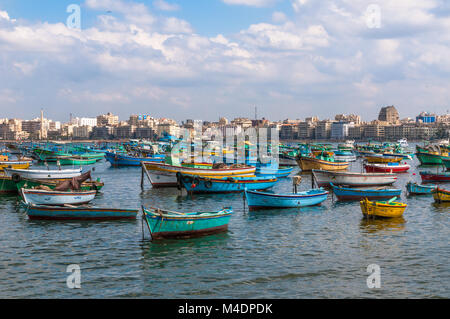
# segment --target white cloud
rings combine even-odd
[[[153,2],[153,6],[158,9],[164,11],[176,11],[180,9],[179,5],[169,3],[163,0],[156,0]]]
[[[231,5],[239,5],[255,7],[265,7],[271,5],[276,1],[274,0],[221,0],[225,3]]]

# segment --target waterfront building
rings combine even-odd
[[[331,128],[333,121],[329,120],[318,121],[315,129],[315,138],[318,139],[330,139],[331,137]]]
[[[422,123],[426,124],[435,123],[436,121],[437,116],[435,114],[431,114],[426,112],[421,112],[416,118],[416,122],[418,123]]]
[[[89,139],[90,137],[90,135],[93,129],[92,126],[85,125],[83,126],[74,126],[73,129],[73,133],[72,135],[74,139]]]
[[[306,122],[300,122],[298,125],[298,138],[301,139],[311,139],[314,137],[315,127],[315,122],[309,121],[310,122],[304,121]]]
[[[352,122],[333,122],[331,126],[331,138],[334,139],[340,140],[348,138],[349,132],[349,128],[354,126],[355,124]]]
[[[282,124],[280,130],[280,139],[283,140],[291,140],[298,139],[298,135],[299,129],[298,124]]]
[[[106,113],[108,114],[97,116],[97,126],[101,127],[102,126],[115,126],[119,124],[119,117],[110,113]]]
[[[388,106],[382,108],[379,114],[379,116],[378,120],[382,122],[386,122],[390,124],[395,124],[399,122],[399,114],[397,110],[394,106]]]
[[[335,116],[335,120],[339,122],[346,122],[350,123],[352,122],[356,125],[362,124],[361,123],[361,116],[353,114],[348,115],[344,114],[338,114]]]

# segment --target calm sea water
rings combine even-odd
[[[139,208],[144,204],[180,211],[215,210],[232,205],[235,213],[231,220],[228,233],[194,239],[150,242],[147,230],[143,241],[140,215],[136,221],[116,222],[74,222],[30,221],[20,207],[16,196],[0,196],[0,298],[268,298],[450,298],[450,260],[449,233],[450,205],[435,205],[431,197],[401,197],[409,205],[402,220],[364,221],[358,203],[339,203],[329,198],[322,206],[299,209],[244,212],[243,198],[241,194],[199,195],[189,197],[175,189],[152,189],[147,180],[144,192],[140,187],[140,168],[110,168],[109,163],[102,162],[95,165],[94,177],[100,177],[106,184],[94,204],[108,207]],[[81,268],[81,289],[68,289],[66,283],[66,266],[77,263]],[[381,267],[381,289],[372,290],[367,287],[367,266],[376,263]],[[401,174],[395,186],[403,188],[410,179],[419,180],[419,176]],[[292,191],[291,179],[283,179],[273,191]],[[304,176],[301,189],[311,188],[310,176]],[[361,171],[360,163],[353,163],[350,170]]]

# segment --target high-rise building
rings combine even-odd
[[[379,114],[379,116],[378,120],[380,121],[387,122],[390,124],[396,124],[398,123],[400,119],[399,114],[397,110],[394,106],[388,106],[382,108]]]
[[[110,113],[106,113],[108,114],[97,116],[97,126],[115,126],[119,124],[119,117]]]

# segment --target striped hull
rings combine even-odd
[[[420,173],[422,180],[423,183],[438,182],[450,182],[450,173],[444,173],[438,174],[427,172],[422,172]]]
[[[445,190],[443,189],[437,188],[433,193],[433,197],[435,201],[435,202],[440,203],[446,202],[450,202],[450,191]]]
[[[27,169],[31,166],[31,162],[29,161],[0,161],[0,171],[2,171],[6,168],[19,169]]]
[[[231,180],[225,179],[198,179],[197,184],[193,184],[193,181],[187,181],[182,178],[182,182],[183,186],[188,192],[197,193],[221,193],[242,192],[246,189],[249,190],[264,190],[273,187],[277,182],[277,178],[236,178]]]
[[[82,170],[81,168],[72,170],[25,170],[13,169],[5,168],[6,175],[11,177],[14,174],[18,174],[21,178],[36,179],[65,179],[70,178],[77,177],[81,175]]]
[[[447,156],[438,155],[434,154],[426,153],[416,153],[416,156],[421,164],[422,165],[438,165],[443,164],[443,159],[449,159],[449,157]]]

